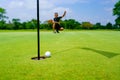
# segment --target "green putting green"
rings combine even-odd
[[[37,61],[39,60],[31,60],[31,58],[37,56],[37,33],[34,31],[5,31],[1,31],[0,34],[0,80],[120,80],[120,32],[118,31],[72,31],[62,32],[59,34],[55,34],[51,32],[47,31],[41,31],[40,35],[41,55],[43,56],[46,51],[50,51],[51,53],[51,57],[43,60]]]

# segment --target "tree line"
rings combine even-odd
[[[113,15],[116,16],[115,22],[117,23],[113,24],[109,22],[105,25],[103,25],[100,23],[99,22],[95,24],[93,24],[90,22],[81,22],[81,23],[75,20],[76,19],[61,20],[61,26],[65,28],[66,29],[120,29],[120,0],[115,4],[115,5],[113,9]],[[6,10],[4,8],[0,8],[0,29],[4,30],[6,29],[11,30],[26,29],[36,29],[37,27],[37,20],[35,19],[30,20],[30,21],[23,22],[22,23],[20,19],[15,18],[8,22],[6,21],[9,17],[6,16]],[[48,30],[52,29],[52,23],[48,20],[42,23],[40,21],[40,29],[48,29]]]

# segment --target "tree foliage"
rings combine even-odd
[[[112,22],[111,24],[110,22],[106,24],[106,28],[108,29],[112,29],[113,27]]]
[[[115,5],[113,9],[113,15],[117,16],[116,21],[115,19],[116,24],[120,26],[120,0],[115,4]]]
[[[114,15],[118,16],[117,17],[116,21],[115,19],[116,23],[114,26],[111,22],[110,24],[110,22],[105,25],[101,25],[101,23],[92,24],[91,22],[85,22],[79,23],[81,22],[74,20],[76,19],[71,19],[61,20],[60,22],[60,26],[65,28],[66,29],[119,29],[120,27],[120,26],[116,26],[119,25],[120,25],[120,0],[119,1],[119,2],[115,4],[115,8],[113,9]],[[6,15],[6,10],[2,8],[0,8],[0,29],[7,29],[11,30],[15,29],[13,30],[24,29],[36,29],[37,27],[37,21],[36,19],[32,19],[28,21],[24,22],[21,22],[21,20],[17,18],[13,18],[12,21],[7,22],[6,20],[8,17]],[[39,25],[40,29],[45,29],[49,30],[53,28],[52,27],[53,21],[51,20],[47,20],[43,22],[44,23],[39,22],[40,26]]]
[[[91,29],[93,26],[94,25],[89,22],[82,22],[81,27],[84,29]]]
[[[3,20],[9,17],[5,16],[6,12],[6,10],[0,7],[0,21],[5,21]]]
[[[77,21],[73,19],[69,19],[67,20],[61,21],[61,26],[62,26],[66,29],[79,29],[80,27],[80,23]]]

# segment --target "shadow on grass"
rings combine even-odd
[[[105,51],[98,50],[90,48],[87,48],[85,47],[80,49],[88,50],[98,53],[108,58],[112,58],[120,54],[116,53]]]
[[[56,52],[54,53],[60,53],[68,51],[75,49],[77,48],[75,47],[71,48],[70,48],[63,50]]]

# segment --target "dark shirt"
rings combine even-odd
[[[62,17],[60,16],[61,17],[54,18],[55,23],[56,22],[59,22]]]

